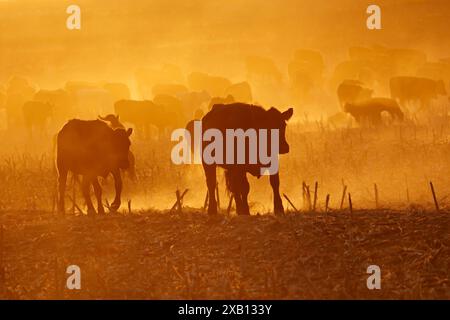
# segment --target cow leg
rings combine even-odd
[[[208,213],[209,215],[213,215],[217,214],[217,204],[215,196],[216,184],[216,166],[214,165],[208,165],[204,164],[203,166],[205,173],[208,191],[209,198],[208,209]]]
[[[284,210],[281,198],[279,191],[279,173],[270,176],[270,183],[273,190],[274,200],[274,213],[277,214],[284,214]]]
[[[250,215],[249,207],[248,202],[248,196],[250,188],[250,186],[245,172],[243,172],[239,179],[240,185],[240,191],[242,203],[242,212],[238,214],[246,215]]]
[[[67,170],[59,169],[58,167],[58,174],[59,172],[58,179],[58,212],[62,214],[66,213],[65,212],[65,191],[68,171]]]
[[[85,199],[87,207],[87,211],[88,215],[95,214],[95,210],[91,199],[90,192],[90,186],[92,182],[92,178],[89,177],[85,175],[83,175],[82,182],[82,193]]]
[[[99,183],[98,178],[94,178],[93,181],[94,192],[97,200],[98,208],[98,212],[99,214],[103,214],[105,213],[104,208],[102,202],[102,189]]]
[[[226,180],[227,182],[227,186],[228,190],[232,193],[233,196],[236,204],[236,211],[238,215],[244,214],[243,213],[243,205],[240,188],[240,177],[237,171],[235,170],[227,170],[225,173]]]
[[[118,210],[120,208],[121,202],[122,182],[121,174],[119,169],[116,170],[112,172],[114,178],[115,186],[115,198],[113,202],[110,207],[110,211],[114,212]]]

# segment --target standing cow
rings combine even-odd
[[[54,105],[50,103],[46,102],[34,101],[29,101],[24,104],[22,109],[23,113],[24,123],[29,132],[30,136],[33,136],[33,132],[40,135],[45,135],[47,132],[48,125],[52,117],[54,110]]]
[[[209,129],[215,129],[220,131],[225,138],[227,129],[237,130],[241,129],[245,131],[253,129],[259,132],[260,128],[268,132],[272,129],[279,129],[279,141],[267,140],[266,150],[271,150],[270,145],[273,143],[278,143],[279,149],[279,154],[285,154],[289,152],[289,146],[285,138],[286,121],[292,117],[293,113],[292,108],[284,112],[281,112],[275,108],[268,110],[263,109],[262,107],[240,103],[226,105],[215,105],[202,119],[202,127],[203,133]],[[209,197],[208,214],[217,214],[217,204],[215,196],[216,180],[216,167],[219,166],[225,169],[226,184],[229,191],[233,194],[236,204],[237,213],[241,215],[248,215],[249,211],[248,200],[247,199],[250,188],[247,178],[247,173],[260,178],[263,166],[259,160],[255,163],[246,162],[242,165],[237,161],[232,164],[223,162],[209,164],[203,161],[203,166],[205,173]],[[279,176],[278,172],[271,172],[270,179],[270,183],[272,187],[274,196],[274,212],[277,214],[285,213],[279,191]],[[249,150],[253,148],[250,141],[243,146],[245,149],[245,154],[249,155]],[[227,158],[226,148],[223,149],[223,159]],[[208,142],[203,142],[203,149],[207,146]],[[269,156],[278,158],[278,154]]]
[[[103,215],[104,211],[102,200],[102,190],[98,180],[99,176],[105,177],[112,173],[115,181],[115,187],[116,193],[115,198],[110,208],[111,211],[115,211],[120,207],[121,201],[122,182],[120,169],[127,169],[129,166],[128,156],[131,143],[129,138],[132,132],[131,128],[127,130],[121,129],[114,130],[104,122],[97,120],[92,121],[74,120],[70,120],[60,131],[57,136],[57,157],[56,162],[58,174],[59,193],[58,206],[59,212],[64,213],[64,200],[67,177],[69,171],[77,175],[82,175],[82,192],[87,204],[88,214],[94,214],[95,212],[90,196],[90,186],[92,183],[98,204],[98,213]]]
[[[390,81],[390,87],[391,97],[397,100],[404,108],[406,103],[419,102],[421,108],[428,108],[432,100],[437,99],[439,95],[446,95],[445,86],[443,80],[436,81],[428,78],[412,77],[393,77]]]
[[[120,122],[119,117],[118,115],[110,114],[104,117],[100,116],[99,117],[100,120],[106,122],[111,128],[115,130],[118,129],[126,129],[124,125]],[[131,180],[135,181],[136,179],[136,159],[134,153],[130,150],[128,154],[129,165],[128,169],[122,171],[129,173],[128,174]]]

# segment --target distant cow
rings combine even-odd
[[[104,117],[100,116],[99,115],[99,119],[107,123],[111,128],[115,130],[118,129],[126,129],[125,127],[120,121],[118,116],[111,114],[108,115]],[[124,171],[128,173],[131,180],[136,180],[136,161],[135,156],[131,150],[128,152],[129,168],[125,170]]]
[[[53,119],[59,127],[65,123],[70,118],[74,117],[75,113],[73,102],[69,94],[66,90],[62,89],[56,90],[39,90],[34,96],[34,101],[38,101],[43,103],[47,103],[53,105]]]
[[[217,76],[211,76],[211,75],[199,72],[192,72],[188,77],[188,81],[190,89],[194,91],[201,91],[205,90],[212,96],[220,96],[224,95],[227,88],[231,86],[231,81],[223,77]]]
[[[446,95],[445,86],[443,80],[436,81],[431,79],[415,77],[393,77],[390,81],[390,87],[391,97],[397,100],[404,107],[407,103],[416,102],[420,102],[421,107],[428,107],[433,99],[437,99],[439,95]]]
[[[145,136],[149,136],[150,125],[155,127],[159,130],[160,134],[164,129],[176,127],[181,125],[181,123],[179,111],[171,110],[167,105],[158,105],[151,101],[122,100],[115,103],[114,108],[115,110],[115,114],[119,115],[123,122],[127,122],[132,124]]]
[[[237,101],[243,103],[251,103],[253,99],[252,95],[252,91],[249,83],[245,81],[245,82],[236,83],[227,88],[225,95],[231,95]]]
[[[23,114],[24,122],[26,127],[29,131],[30,135],[32,135],[34,131],[38,132],[42,134],[46,133],[47,126],[52,117],[54,108],[53,104],[47,102],[33,101],[27,101],[23,106]]]
[[[228,96],[224,98],[220,97],[214,97],[210,100],[208,108],[208,110],[211,110],[214,105],[219,104],[231,104],[235,102],[237,102],[236,101],[232,95],[228,95]]]
[[[289,152],[289,146],[285,138],[286,121],[290,119],[293,113],[292,108],[285,112],[281,112],[275,108],[266,110],[258,106],[239,103],[228,105],[215,105],[210,112],[205,115],[202,119],[202,126],[204,131],[211,129],[218,129],[225,138],[227,129],[242,129],[246,132],[249,128],[257,130],[262,129],[279,129],[279,154],[285,154]],[[249,192],[250,187],[247,178],[247,172],[259,178],[261,175],[260,169],[264,166],[259,161],[254,164],[218,164],[214,163],[210,164],[203,162],[203,166],[205,173],[209,197],[208,214],[217,214],[217,204],[215,196],[216,180],[216,167],[219,166],[225,169],[226,182],[228,188],[235,198],[237,213],[241,215],[249,215],[249,209],[247,197]],[[285,212],[282,203],[279,191],[279,175],[278,172],[270,176],[270,182],[273,190],[274,198],[274,210],[277,214]],[[249,143],[245,143],[246,154],[249,154]],[[270,144],[275,142],[269,140],[267,147],[270,151]],[[228,157],[226,156],[226,147],[223,151],[224,158]],[[204,147],[208,144],[204,142]]]
[[[404,115],[400,108],[398,104],[394,99],[384,98],[372,98],[367,100],[355,103],[347,103],[344,108],[346,112],[353,116],[357,121],[359,123],[369,122],[368,124],[376,126],[382,124],[382,113],[386,112],[394,119],[402,121],[404,117]]]
[[[188,88],[186,86],[179,84],[157,84],[152,87],[152,90],[153,96],[162,95],[178,96],[179,95],[185,94],[188,92]]]
[[[355,80],[344,80],[339,86],[337,90],[338,99],[340,104],[343,109],[346,103],[356,103],[360,101],[366,100],[372,97],[373,90],[366,87],[361,81]]]
[[[112,97],[114,102],[117,101],[125,99],[130,99],[131,96],[129,87],[125,84],[121,83],[107,83],[103,84],[103,89],[107,90],[110,94]]]
[[[110,173],[114,176],[116,194],[110,210],[115,211],[120,207],[121,201],[122,182],[120,169],[127,169],[129,166],[128,153],[129,155],[131,129],[126,130],[122,129],[113,129],[104,122],[97,120],[92,121],[74,120],[70,120],[60,131],[57,136],[57,157],[56,162],[58,173],[59,194],[58,205],[59,212],[64,213],[65,209],[64,203],[65,191],[67,176],[69,171],[77,175],[82,175],[82,190],[88,209],[88,214],[93,214],[95,211],[90,196],[90,186],[92,183],[98,204],[98,214],[104,213],[102,201],[102,190],[98,180],[98,176],[107,177]]]

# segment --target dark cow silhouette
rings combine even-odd
[[[439,95],[446,95],[445,86],[443,80],[436,81],[431,79],[416,77],[393,77],[390,81],[390,87],[391,97],[399,101],[399,103],[403,106],[408,103],[415,102],[420,102],[421,107],[428,107],[433,99],[437,99]]]
[[[108,115],[104,117],[100,116],[99,115],[99,119],[109,124],[110,127],[115,130],[117,129],[121,129],[126,130],[125,126],[121,123],[118,116],[111,114]],[[130,150],[128,154],[129,165],[128,169],[127,169],[123,171],[127,172],[131,180],[136,180],[136,159],[134,153]]]
[[[245,131],[249,129],[279,129],[279,154],[285,154],[289,152],[289,146],[285,138],[286,121],[291,118],[293,112],[292,108],[284,112],[281,112],[275,108],[266,110],[259,106],[238,103],[227,105],[215,105],[202,119],[202,129],[205,131],[209,129],[218,129],[225,138],[227,129],[242,129]],[[263,166],[258,162],[255,164],[207,164],[203,161],[203,166],[205,173],[209,197],[208,214],[217,214],[217,204],[215,196],[216,180],[216,165],[225,169],[225,175],[228,189],[234,196],[236,203],[236,209],[238,214],[245,215],[249,215],[249,209],[247,197],[249,192],[249,184],[247,178],[247,172],[259,178],[261,175],[260,170]],[[270,182],[273,190],[274,198],[274,210],[277,214],[285,212],[282,203],[279,191],[279,175],[278,172],[270,176]],[[248,154],[249,146],[246,142],[246,153]],[[224,149],[224,159],[226,156],[226,150]],[[204,147],[208,144],[204,141]],[[269,151],[271,146],[267,146]],[[272,143],[269,138],[269,144]]]
[[[115,211],[120,207],[121,201],[122,182],[120,169],[127,169],[129,165],[128,157],[130,145],[130,141],[129,137],[132,132],[131,128],[127,130],[121,129],[114,130],[104,122],[97,120],[92,121],[74,120],[70,120],[60,131],[57,136],[57,157],[56,162],[58,173],[59,194],[58,205],[59,212],[64,213],[64,200],[67,177],[69,171],[76,175],[82,175],[82,190],[88,209],[88,214],[96,213],[90,197],[90,186],[92,183],[98,204],[98,213],[104,213],[102,201],[102,190],[98,180],[98,176],[107,177],[111,172],[114,178],[116,193],[115,198],[110,208],[111,211]]]
[[[361,81],[355,80],[344,80],[338,87],[337,92],[338,98],[341,106],[343,109],[346,103],[356,103],[360,101],[366,100],[372,97],[373,91],[365,86]]]
[[[47,126],[52,117],[54,109],[54,105],[50,103],[46,102],[34,101],[27,101],[23,106],[23,115],[25,126],[29,130],[30,136],[33,135],[33,130],[37,133],[44,134],[46,133]]]
[[[364,123],[366,120],[370,125],[374,125],[376,126],[382,124],[382,112],[386,112],[394,119],[402,121],[404,119],[404,115],[400,108],[398,104],[394,99],[384,98],[372,98],[367,100],[355,103],[347,103],[344,108],[344,111],[352,115],[356,119],[358,123]]]

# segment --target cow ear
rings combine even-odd
[[[130,128],[127,130],[127,135],[130,136],[132,134],[133,130],[134,129]]]
[[[289,108],[288,110],[282,113],[282,116],[285,121],[287,121],[292,117],[293,113],[293,108]]]

